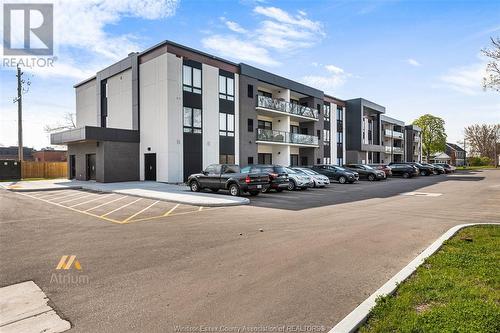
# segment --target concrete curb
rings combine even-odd
[[[12,192],[28,192],[47,191],[67,190],[70,189],[74,190],[77,189],[83,189],[83,187],[81,186],[67,186],[69,187],[56,188],[52,187],[44,188],[10,188],[4,187],[4,189],[5,189]]]
[[[421,253],[406,266],[389,280],[381,287],[371,295],[331,329],[328,333],[351,333],[356,331],[366,320],[372,309],[376,304],[376,299],[379,297],[393,294],[397,288],[398,284],[403,282],[414,273],[417,268],[430,256],[439,250],[444,242],[450,238],[463,228],[471,226],[484,225],[500,225],[500,223],[471,223],[467,224],[463,224],[452,227]]]

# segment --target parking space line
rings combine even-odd
[[[86,211],[87,212],[98,208],[114,202],[127,198],[126,196],[121,196],[123,197],[120,197],[111,201],[104,203],[94,207],[90,208],[84,211]]]
[[[149,217],[138,219],[129,222],[139,222],[152,220],[162,218],[168,216],[174,216],[195,213],[199,212],[199,210],[195,210],[186,212],[177,213],[173,214],[169,214],[169,212],[171,212],[178,207],[174,207],[168,212],[163,215],[157,216]],[[202,211],[206,211],[220,209],[225,208],[227,207],[204,207]],[[176,205],[177,206],[181,204]]]
[[[74,190],[68,190],[63,192],[55,191],[51,193],[47,193],[47,191],[43,192],[39,193],[41,192],[35,193],[40,195],[34,196],[32,196],[32,197],[48,199],[49,198],[54,198],[60,196],[64,193],[65,194],[67,194],[67,192],[72,193],[73,193]]]
[[[180,204],[176,204],[176,205],[164,214],[163,217],[169,216],[175,209],[179,207]]]
[[[88,194],[74,198],[67,200],[65,200],[57,203],[61,204],[77,200],[85,198],[90,196],[94,196],[96,194],[92,193],[90,194]]]
[[[64,208],[69,209],[73,211],[85,214],[91,216],[109,221],[115,223],[120,223],[120,221],[105,217],[101,217],[95,214],[80,210],[76,209],[53,202],[40,198],[23,193],[17,192],[19,194],[30,198],[35,199],[54,205]]]
[[[160,201],[155,201],[155,202],[136,213],[134,214],[122,221],[122,223],[126,223],[133,219],[134,217],[139,215],[140,214],[144,212],[158,203]]]
[[[95,195],[99,196],[95,198],[90,200],[75,204],[70,206],[71,207],[77,207],[77,206],[92,202],[97,200],[102,199],[109,197],[116,194],[112,193],[103,196],[98,194]]]
[[[100,217],[104,217],[113,213],[126,207],[130,206],[130,205],[135,203],[143,199],[141,198],[139,198],[135,200],[122,206],[115,209],[109,212],[102,215],[100,215]]]
[[[47,199],[47,197],[42,197],[47,200],[52,200],[62,198],[66,198],[78,196],[82,194],[82,192],[77,191],[77,193],[70,194],[66,194],[55,196],[50,197],[50,199]]]

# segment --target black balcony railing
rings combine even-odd
[[[315,136],[293,133],[282,131],[262,129],[257,129],[257,141],[263,141],[293,144],[314,145],[318,145],[318,138]]]
[[[259,95],[257,99],[257,107],[262,108],[273,110],[303,117],[310,118],[314,120],[318,120],[318,111],[315,109],[300,105],[264,96]]]

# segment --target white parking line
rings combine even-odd
[[[66,193],[61,195],[61,194],[57,196],[51,196],[50,198],[46,197],[38,197],[45,200],[52,201],[55,199],[63,198],[67,198],[77,196],[82,194],[82,192],[77,191],[77,193],[70,194],[72,193],[66,194]]]
[[[113,193],[102,196],[104,195],[95,194],[99,197],[97,197],[94,199],[93,199],[79,203],[69,206],[71,207],[77,207],[77,206],[92,202],[97,200],[102,199],[109,197],[116,194]]]
[[[124,223],[125,223],[129,221],[136,216],[142,213],[150,208],[159,202],[160,201],[155,201],[155,202],[136,213],[132,215],[126,219],[121,222]]]
[[[60,204],[69,202],[74,201],[80,199],[82,199],[90,196],[94,196],[96,194],[90,193],[92,194],[88,194],[74,198],[67,200],[63,200],[65,201],[57,202]]]
[[[123,199],[128,198],[125,196],[123,196],[119,198],[113,200],[99,205],[88,209],[84,211],[87,212],[93,210],[106,205]]]
[[[141,198],[140,198],[136,199],[136,200],[126,204],[111,211],[105,214],[101,215],[100,216],[100,217],[104,217],[113,213],[124,208],[133,204],[143,199]]]

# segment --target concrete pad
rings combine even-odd
[[[71,328],[70,323],[60,318],[51,307],[47,304],[49,300],[43,291],[32,281],[28,281],[0,288],[0,332],[62,332]]]
[[[56,179],[52,180],[30,181],[7,182],[0,184],[0,186],[8,190],[16,192],[45,191],[67,189],[82,189],[102,192],[117,193],[152,199],[192,205],[213,207],[228,206],[234,206],[248,204],[250,199],[242,197],[232,197],[228,195],[207,193],[196,193],[190,192],[189,188],[184,185],[168,184],[158,182],[146,181],[121,182],[113,183],[99,183],[91,181],[81,181],[62,179]]]

